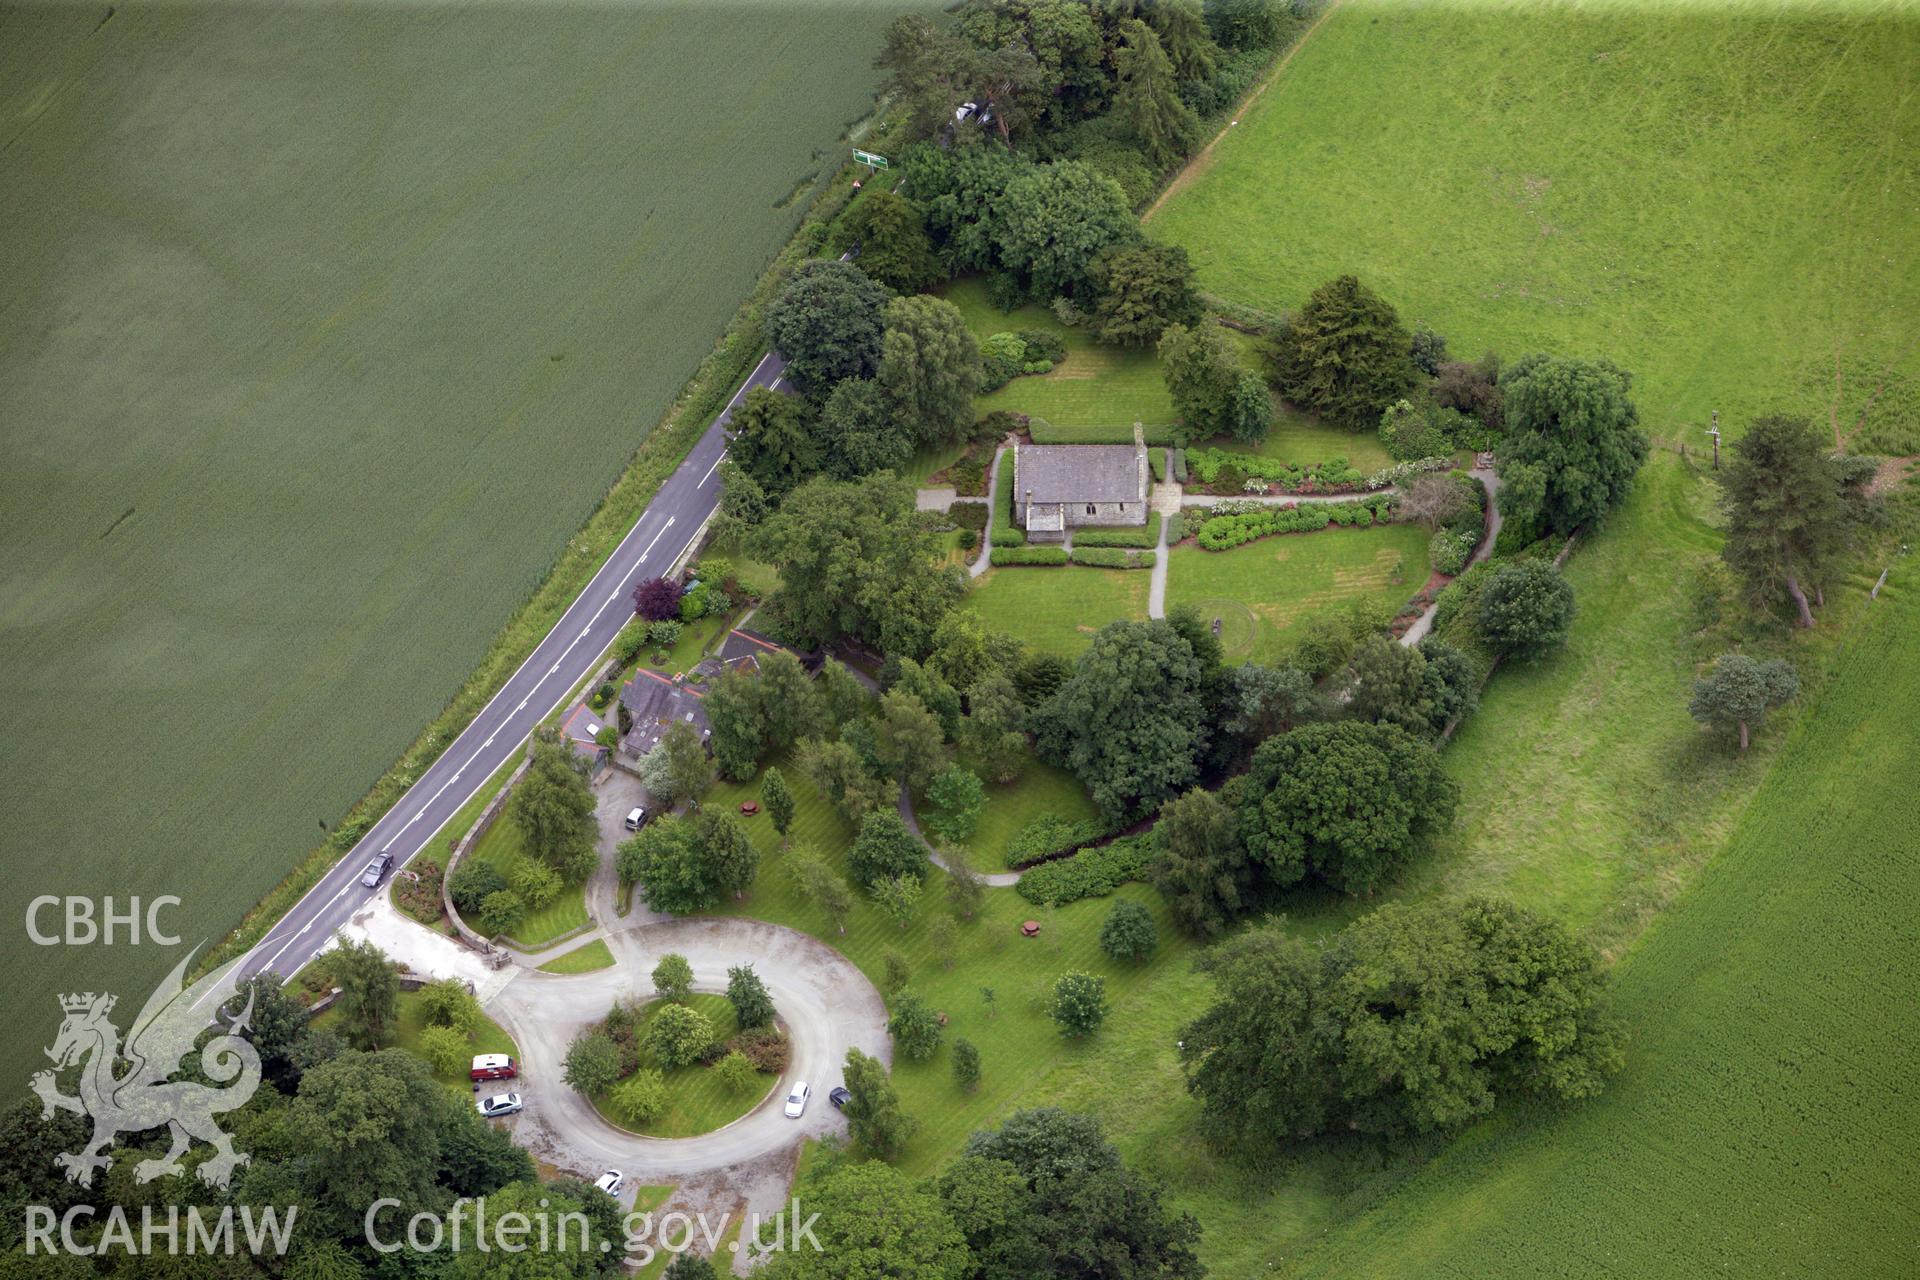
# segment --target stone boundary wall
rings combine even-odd
[[[487,832],[500,815],[513,789],[530,767],[531,755],[520,763],[500,790],[488,803],[467,833],[458,839],[452,847],[442,878],[442,909],[463,940],[481,951],[491,950],[491,943],[465,923],[452,901],[449,888],[456,868],[475,842]]]

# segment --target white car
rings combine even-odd
[[[611,1196],[618,1196],[624,1187],[623,1175],[619,1170],[609,1170],[596,1179],[594,1184],[596,1188]]]
[[[520,1112],[523,1108],[523,1098],[516,1092],[509,1092],[491,1096],[477,1102],[477,1110],[483,1117],[495,1118]]]
[[[810,1097],[810,1086],[804,1081],[799,1081],[794,1085],[785,1102],[784,1114],[790,1118],[799,1118],[803,1113]]]

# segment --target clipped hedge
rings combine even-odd
[[[1026,537],[1022,530],[1008,526],[995,526],[990,535],[990,544],[996,548],[1019,548],[1026,546]]]
[[[1167,476],[1167,466],[1166,455],[1167,451],[1163,448],[1152,451],[1150,455],[1150,463],[1155,483],[1165,483]]]
[[[1114,829],[1099,819],[1068,820],[1052,813],[1043,813],[1026,824],[1010,839],[1005,852],[1005,865],[1012,869],[1019,869],[1099,839]]]
[[[949,505],[946,515],[949,521],[959,528],[972,530],[977,533],[985,529],[990,511],[987,504],[979,502],[957,502]]]
[[[1182,448],[1173,449],[1172,469],[1174,481],[1183,486],[1188,483],[1189,473],[1186,450]]]
[[[1122,426],[1109,423],[1075,426],[1057,426],[1040,418],[1029,418],[1028,434],[1036,444],[1134,444],[1132,423]],[[1148,446],[1164,446],[1176,443],[1177,426],[1171,424],[1144,426],[1144,440]]]
[[[997,495],[993,504],[993,525],[996,530],[1013,527],[1012,510],[1015,458],[1012,449],[1001,454],[996,474]]]
[[[1116,839],[1107,845],[1084,849],[1071,857],[1044,863],[1023,873],[1015,889],[1026,900],[1036,905],[1063,905],[1089,897],[1106,896],[1123,883],[1145,880],[1154,847],[1154,838],[1151,832]]]
[[[1389,521],[1394,499],[1389,495],[1377,495],[1352,502],[1304,504],[1293,507],[1274,505],[1243,513],[1215,516],[1204,521],[1197,534],[1202,548],[1213,551],[1228,550],[1267,535],[1317,531],[1332,525],[1343,527],[1365,527]]]
[[[1075,546],[1152,548],[1158,544],[1161,519],[1159,512],[1149,513],[1146,525],[1120,528],[1092,528],[1076,530],[1074,534]]]
[[[1166,540],[1169,547],[1181,541],[1185,534],[1185,518],[1183,512],[1176,512],[1166,518]]]
[[[1003,547],[996,539],[996,549],[992,557],[993,567],[1012,566],[1061,566],[1069,563],[1069,554],[1063,546],[1025,546]]]
[[[1091,567],[1118,569],[1151,569],[1156,565],[1156,552],[1152,550],[1095,547],[1083,548],[1077,545],[1070,552],[1071,563]]]

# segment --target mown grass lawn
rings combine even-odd
[[[639,1056],[639,1069],[661,1069],[668,1096],[667,1108],[655,1119],[638,1124],[622,1117],[610,1104],[611,1091],[591,1099],[604,1118],[627,1131],[660,1138],[688,1137],[712,1131],[744,1115],[762,1101],[777,1082],[773,1075],[757,1074],[754,1088],[737,1092],[726,1088],[711,1067],[699,1064],[667,1069],[642,1047]],[[726,1040],[739,1030],[731,1003],[721,994],[694,994],[688,999],[689,1006],[709,1019],[716,1039]],[[654,1013],[668,1002],[655,999],[642,1013],[639,1029],[641,1036]]]
[[[537,948],[583,926],[587,921],[584,882],[565,884],[553,901],[538,910],[528,910],[510,932],[510,939],[524,948]],[[520,828],[504,810],[488,830],[475,843],[466,856],[494,866],[511,883],[514,869],[528,856]]]
[[[1009,784],[985,783],[986,804],[974,833],[959,844],[974,871],[995,872],[1004,869],[1007,846],[1013,836],[1038,817],[1050,814],[1072,821],[1098,818],[1099,812],[1083,785],[1068,771],[1029,757],[1019,778]],[[916,801],[916,812],[931,838],[928,814],[937,811],[923,800]],[[978,761],[964,758],[960,761],[985,779],[986,773]]]
[[[884,978],[886,954],[896,950],[909,961],[912,988],[951,1019],[940,1051],[927,1063],[896,1061],[895,1075],[906,1109],[922,1123],[901,1164],[913,1174],[933,1170],[952,1158],[971,1130],[990,1125],[1016,1105],[1040,1105],[1048,1096],[1035,1090],[1041,1076],[1063,1064],[1083,1063],[1104,1040],[1126,1040],[1149,1022],[1142,1010],[1162,976],[1183,971],[1191,946],[1177,935],[1156,894],[1137,884],[1120,890],[1152,908],[1162,936],[1158,954],[1144,966],[1117,964],[1099,951],[1097,934],[1114,899],[1087,900],[1051,911],[1032,906],[1010,889],[988,890],[982,913],[959,928],[952,953],[937,952],[928,936],[928,922],[947,910],[945,873],[931,865],[919,908],[907,930],[898,929],[861,894],[842,936],[798,892],[770,821],[763,814],[747,820],[747,831],[763,856],[757,880],[745,900],[725,903],[716,913],[770,921],[805,931],[845,953],[878,987]],[[1105,976],[1112,1008],[1106,1029],[1090,1043],[1065,1042],[1043,1012],[1046,993],[1060,974],[1074,968]],[[792,844],[817,851],[844,874],[846,852],[855,833],[792,768],[781,764],[798,802]],[[974,1094],[962,1094],[951,1081],[950,1044],[962,1035],[981,1048],[984,1082]],[[731,806],[758,796],[758,776],[745,784],[717,784],[704,803]],[[1018,927],[1029,918],[1043,922],[1040,938],[1023,938]],[[997,998],[990,1010],[979,989],[993,987]],[[1065,802],[1053,779],[1048,803]],[[830,1089],[837,1079],[814,1084]]]
[[[1289,410],[1277,408],[1272,426],[1266,438],[1257,445],[1248,445],[1225,436],[1204,443],[1215,447],[1278,459],[1292,464],[1319,463],[1343,456],[1361,471],[1374,471],[1390,466],[1393,460],[1375,431],[1351,431],[1326,424],[1313,417]]]
[[[540,971],[561,974],[580,974],[612,967],[614,959],[605,941],[597,939],[539,966]]]
[[[1029,304],[1011,313],[1002,313],[988,301],[985,280],[973,277],[945,285],[940,294],[959,308],[979,339],[997,332],[1039,328],[1059,334],[1066,344],[1067,357],[1048,374],[1022,376],[976,400],[979,415],[1003,409],[1042,418],[1054,427],[1085,436],[1082,442],[1130,441],[1133,422],[1139,421],[1149,428],[1165,427],[1176,419],[1172,403],[1164,384],[1162,365],[1151,348],[1123,348],[1097,343],[1085,329],[1065,327],[1044,308]]]
[[[402,992],[398,997],[396,1021],[381,1048],[394,1047],[419,1055],[420,1037],[427,1027],[418,992]],[[484,1013],[470,1040],[470,1055],[501,1052],[518,1057],[518,1049],[510,1035]],[[465,1062],[453,1073],[433,1072],[436,1079],[464,1097],[475,1092]],[[339,1030],[341,1011],[337,1004],[313,1019],[313,1026]],[[510,1080],[488,1084],[489,1092],[508,1092],[517,1087]]]
[[[1151,572],[1144,570],[1113,570],[1070,565],[1054,567],[1012,567],[993,569],[975,581],[961,606],[977,611],[993,627],[1020,637],[1032,651],[1074,657],[1084,650],[1101,627],[1114,620],[1140,620],[1146,618]]]
[[[1415,525],[1398,524],[1360,529],[1331,527],[1317,532],[1273,536],[1218,553],[1187,544],[1170,551],[1167,606],[1193,605],[1207,621],[1218,616],[1225,660],[1276,663],[1289,651],[1297,624],[1314,613],[1365,600],[1385,604],[1391,613],[1424,584],[1428,576],[1427,530]]]

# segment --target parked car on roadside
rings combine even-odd
[[[625,830],[636,832],[642,829],[648,820],[647,812],[644,807],[636,806],[629,811],[624,821]]]
[[[515,1091],[490,1096],[476,1103],[479,1114],[489,1119],[519,1113],[523,1108],[523,1097]]]
[[[623,1174],[617,1170],[609,1170],[596,1179],[594,1184],[596,1188],[611,1196],[618,1196],[623,1188],[624,1184]]]
[[[842,1109],[852,1098],[850,1090],[843,1086],[832,1088],[829,1094],[829,1100],[832,1106],[837,1109]]]
[[[517,1065],[510,1055],[497,1053],[477,1055],[473,1058],[470,1067],[470,1080],[481,1081],[513,1078],[517,1076]]]
[[[802,1115],[810,1097],[810,1086],[804,1080],[795,1083],[786,1100],[785,1107],[785,1115],[790,1118],[797,1118]]]

